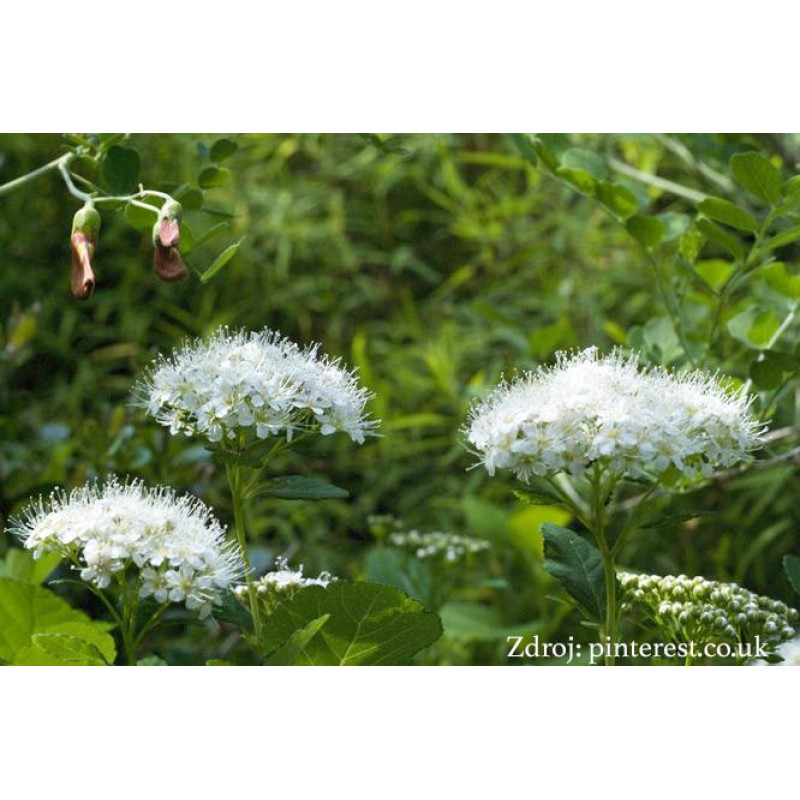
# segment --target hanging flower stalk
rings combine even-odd
[[[188,277],[188,272],[183,262],[179,251],[180,237],[180,223],[183,211],[181,204],[173,200],[167,200],[160,209],[158,218],[153,229],[154,257],[154,269],[158,277],[162,280],[169,283],[181,281]]]
[[[71,267],[71,293],[76,299],[85,300],[92,295],[95,285],[95,277],[92,264],[101,225],[101,218],[99,214],[91,203],[87,203],[74,215],[70,243],[72,260]]]
[[[37,558],[43,553],[57,553],[69,561],[89,588],[99,597],[118,624],[125,654],[130,664],[135,664],[137,647],[171,604],[182,604],[202,619],[208,616],[227,590],[231,589],[242,575],[242,563],[237,549],[226,542],[224,529],[200,500],[190,496],[178,496],[170,489],[162,487],[148,488],[140,481],[124,483],[112,477],[104,483],[90,484],[67,493],[59,491],[46,500],[41,498],[11,523],[10,529]],[[141,602],[151,597],[158,605],[144,624],[139,622]]]
[[[365,407],[372,395],[360,385],[355,374],[321,353],[317,345],[302,348],[268,328],[260,332],[232,331],[222,327],[208,341],[191,341],[168,357],[159,359],[145,378],[139,382],[136,392],[138,404],[173,434],[181,433],[207,440],[225,464],[232,500],[236,534],[247,572],[248,594],[256,635],[261,631],[257,587],[249,566],[246,539],[245,499],[258,483],[258,473],[247,475],[250,467],[266,468],[271,458],[305,438],[317,434],[325,436],[342,431],[358,444],[374,433],[378,423],[368,418]]]
[[[612,652],[606,663],[613,663],[613,648],[617,634],[617,617],[615,556],[625,536],[636,527],[636,514],[658,486],[667,487],[712,475],[716,469],[731,467],[750,458],[751,451],[759,444],[764,428],[750,413],[750,399],[741,391],[729,392],[718,378],[698,371],[679,376],[660,369],[641,368],[635,355],[629,357],[617,351],[603,357],[593,348],[573,354],[559,353],[554,368],[543,368],[502,384],[473,408],[464,433],[490,475],[506,469],[525,484],[543,485],[550,496],[570,509],[593,535],[602,558],[605,590],[605,616],[603,632]],[[609,507],[620,484],[629,479],[650,483],[628,525],[614,538],[608,528]]]

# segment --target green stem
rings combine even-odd
[[[28,173],[10,181],[4,184],[0,185],[0,197],[5,195],[45,174],[54,170],[58,169],[61,162],[64,157],[60,157]]]
[[[616,573],[614,559],[614,551],[609,546],[606,535],[606,504],[614,487],[614,482],[604,489],[601,470],[597,465],[592,478],[593,498],[594,504],[593,511],[592,530],[601,554],[604,576],[604,581],[606,600],[606,609],[602,640],[605,650],[605,666],[614,666],[615,660],[615,647],[617,635]]]
[[[261,628],[261,623],[256,586],[253,577],[247,547],[244,508],[244,497],[245,493],[239,465],[228,464],[226,468],[227,476],[231,493],[233,506],[235,531],[245,570],[245,575],[248,592],[249,602],[256,638],[260,638]]]

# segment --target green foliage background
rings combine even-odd
[[[476,468],[459,432],[471,402],[512,371],[544,363],[559,348],[638,346],[648,361],[678,367],[694,363],[746,380],[754,369],[760,411],[781,434],[759,456],[775,463],[724,477],[670,503],[669,513],[701,510],[701,515],[640,533],[623,552],[622,564],[653,572],[699,574],[731,581],[791,603],[794,596],[780,565],[784,554],[797,553],[798,485],[794,463],[798,401],[793,317],[768,358],[759,356],[800,295],[793,269],[798,257],[792,208],[763,236],[786,239],[748,264],[754,239],[748,222],[701,201],[708,195],[730,200],[761,222],[767,210],[733,178],[728,162],[737,152],[760,151],[781,174],[782,185],[795,173],[800,141],[792,136],[718,135],[557,135],[533,139],[483,135],[285,135],[235,136],[239,149],[226,162],[231,181],[206,190],[205,210],[188,215],[195,233],[227,221],[220,236],[187,256],[193,269],[204,271],[224,246],[245,236],[237,256],[206,283],[162,284],[153,278],[151,238],[130,226],[121,213],[106,213],[96,259],[97,291],[84,305],[69,296],[69,231],[76,205],[54,172],[0,199],[0,504],[2,522],[34,495],[112,472],[197,493],[231,521],[223,477],[199,444],[170,436],[129,406],[132,382],[157,352],[222,325],[276,328],[299,342],[316,341],[360,370],[363,381],[376,395],[371,411],[383,421],[381,438],[357,448],[344,437],[327,438],[271,467],[277,472],[321,474],[350,491],[351,499],[313,502],[260,499],[250,515],[262,568],[281,552],[315,570],[362,578],[374,543],[367,517],[387,513],[423,530],[446,530],[486,538],[494,544],[491,556],[465,571],[443,612],[446,638],[421,657],[427,663],[507,663],[505,634],[537,632],[554,641],[592,638],[542,569],[541,522],[569,523],[562,510],[522,504],[509,477],[489,478]],[[143,179],[153,188],[197,183],[217,135],[134,135],[127,144],[141,153]],[[200,663],[226,646],[226,628],[187,627],[178,619],[150,648],[172,662]],[[60,137],[22,134],[0,136],[0,184],[37,167],[63,152]],[[94,615],[102,615],[80,591],[65,585],[59,592]],[[741,261],[742,270],[714,323],[725,282]]]

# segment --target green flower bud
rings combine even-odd
[[[73,218],[72,230],[72,234],[79,233],[83,233],[95,243],[101,227],[101,218],[93,204],[87,203],[80,209],[76,213]]]

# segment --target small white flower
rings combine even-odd
[[[243,572],[239,551],[225,540],[225,530],[202,502],[192,496],[178,496],[172,490],[161,487],[148,489],[139,480],[124,484],[112,478],[103,484],[93,484],[68,492],[55,492],[46,503],[40,498],[19,518],[11,521],[10,529],[36,557],[43,552],[58,552],[74,562],[82,579],[101,589],[108,588],[115,579],[133,580],[141,597],[154,597],[157,602],[183,602],[188,609],[207,615],[224,590],[231,588]]]
[[[303,349],[269,328],[259,332],[231,331],[222,327],[207,341],[193,341],[156,363],[148,376],[137,385],[138,404],[172,433],[183,432],[216,442],[234,438],[241,432],[258,439],[284,434],[289,442],[296,431],[315,430],[326,436],[342,430],[355,442],[363,443],[379,424],[368,419],[364,408],[372,395],[360,385],[355,374],[321,353],[317,344]]]
[[[602,463],[614,474],[654,479],[671,468],[690,479],[699,475],[708,476],[716,468],[728,468],[749,457],[749,452],[756,447],[765,428],[749,413],[750,400],[743,392],[728,392],[716,377],[698,371],[678,376],[659,368],[640,369],[636,355],[628,357],[617,351],[601,358],[595,347],[575,354],[558,353],[556,366],[525,374],[510,383],[503,383],[472,409],[465,432],[489,474],[505,468],[524,481],[561,472],[581,474],[594,463]]]

